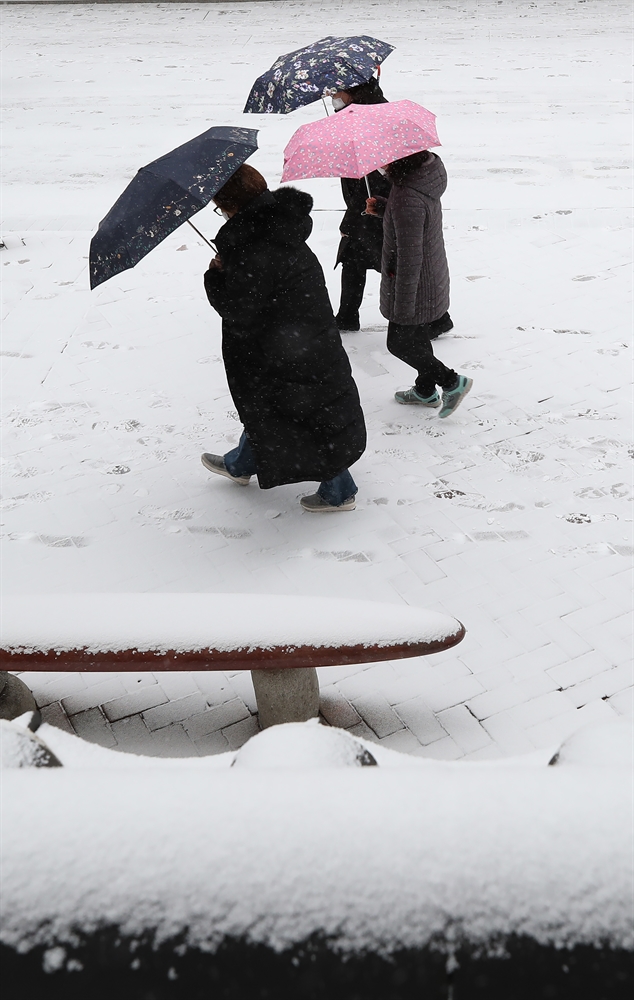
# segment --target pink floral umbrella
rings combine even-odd
[[[416,152],[440,145],[435,126],[435,115],[420,105],[408,100],[375,105],[350,105],[333,116],[303,125],[296,131],[284,151],[283,182],[305,178],[324,177],[338,177],[361,178],[386,164]]]

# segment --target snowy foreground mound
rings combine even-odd
[[[340,951],[380,951],[464,941],[489,945],[518,933],[548,945],[592,944],[631,948],[631,825],[632,807],[631,730],[619,725],[578,733],[561,749],[555,766],[547,766],[547,757],[480,763],[426,761],[371,746],[314,722],[273,728],[253,738],[241,751],[196,761],[143,759],[92,746],[45,725],[37,732],[64,766],[51,768],[11,767],[3,771],[2,870],[4,874],[2,942],[23,952],[37,945],[62,951],[76,936],[115,926],[124,938],[149,937],[156,943],[178,939],[192,947],[211,951],[229,937],[282,949],[320,933]],[[597,744],[603,751],[589,762]]]

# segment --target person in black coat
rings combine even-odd
[[[222,457],[205,453],[201,459],[207,469],[245,486],[255,474],[262,489],[304,481],[321,481],[317,493],[301,500],[302,508],[312,511],[354,510],[357,488],[347,468],[360,458],[366,446],[366,430],[358,393],[334,318],[321,266],[305,242],[312,229],[312,196],[289,186],[270,192],[262,175],[245,163],[213,198],[227,220],[216,236],[217,255],[203,279],[209,301],[222,318],[222,349],[229,388],[244,429],[239,445]]]
[[[336,318],[337,325],[340,331],[355,331],[360,329],[359,312],[365,288],[367,269],[381,271],[382,243],[382,225],[380,220],[365,213],[368,190],[365,179],[341,178],[342,192],[347,208],[340,227],[341,239],[335,266],[342,265],[340,306]],[[350,104],[372,104],[387,103],[377,79],[373,77],[366,83],[346,91],[340,91],[333,95],[332,102],[337,112]],[[388,198],[391,182],[377,170],[368,175],[368,183],[372,197]]]

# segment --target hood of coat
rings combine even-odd
[[[223,250],[262,240],[288,246],[298,246],[305,242],[312,230],[312,220],[310,214],[313,204],[313,198],[308,194],[292,187],[284,187],[272,192],[268,190],[253,200],[242,210],[225,223],[218,232],[215,242],[221,257]]]
[[[447,185],[447,174],[442,160],[436,155],[429,151],[427,160],[419,168],[408,175],[400,182],[394,182],[398,187],[411,188],[424,195],[438,200],[445,192]]]

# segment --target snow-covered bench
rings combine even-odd
[[[251,670],[262,727],[280,722],[303,721],[318,714],[319,694],[316,668],[420,656],[444,650],[463,640],[464,625],[448,615],[409,607],[349,600],[246,594],[106,594],[10,596],[3,599],[0,641],[0,670],[14,672],[35,671]]]

